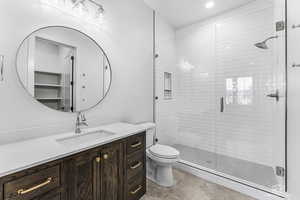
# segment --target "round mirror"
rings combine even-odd
[[[103,49],[89,36],[77,30],[70,28],[57,26],[41,28],[34,32],[24,39],[18,50],[16,64],[18,76],[23,86],[33,98],[42,104],[48,107],[59,111],[68,112],[78,112],[87,110],[99,104],[104,98],[108,92],[111,84],[111,79],[112,75],[110,63]]]

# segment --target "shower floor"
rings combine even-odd
[[[275,188],[279,185],[274,171],[272,167],[259,164],[227,156],[222,155],[207,151],[178,144],[173,145],[173,147],[179,150],[181,159],[213,170],[244,180],[257,184],[271,188]]]

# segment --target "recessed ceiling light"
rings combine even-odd
[[[205,6],[207,9],[212,8],[216,5],[215,4],[214,1],[210,1],[206,3]]]

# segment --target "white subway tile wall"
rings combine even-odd
[[[176,69],[174,74],[176,99],[172,102],[160,100],[157,104],[158,128],[158,135],[164,138],[164,142],[168,144],[180,144],[209,151],[228,156],[273,167],[280,165],[284,166],[282,153],[284,144],[284,103],[277,103],[274,99],[266,98],[267,94],[274,92],[277,86],[282,84],[276,73],[284,69],[284,65],[279,66],[279,61],[284,54],[284,48],[281,52],[275,49],[280,41],[273,40],[268,42],[269,50],[257,49],[254,44],[261,41],[275,34],[275,17],[277,10],[276,1],[255,1],[251,3],[213,18],[185,27],[174,30],[176,37],[176,53],[177,65],[172,67]],[[227,79],[231,79],[236,90],[232,94],[233,101],[225,105],[224,112],[220,113],[220,98],[227,96],[226,85]],[[165,69],[169,69],[170,64],[164,62],[162,53],[157,64],[157,90],[159,95],[163,89],[161,75]],[[158,45],[158,51],[172,51],[173,45],[166,46]],[[157,34],[163,34],[160,25],[157,29]],[[176,119],[172,116],[175,111]]]

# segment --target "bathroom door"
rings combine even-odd
[[[281,13],[278,12],[281,5],[272,1],[257,1],[252,3],[249,11],[242,13],[235,13],[234,17],[228,18],[217,23],[215,27],[216,33],[216,41],[215,45],[216,53],[216,73],[215,80],[216,102],[217,107],[216,114],[215,128],[216,132],[215,137],[216,146],[215,150],[218,156],[216,170],[225,174],[232,178],[249,185],[270,191],[284,191],[285,185],[285,103],[285,36],[284,31],[276,30],[275,22]],[[267,42],[268,49],[257,48],[254,44],[260,42],[273,35],[280,36]]]

